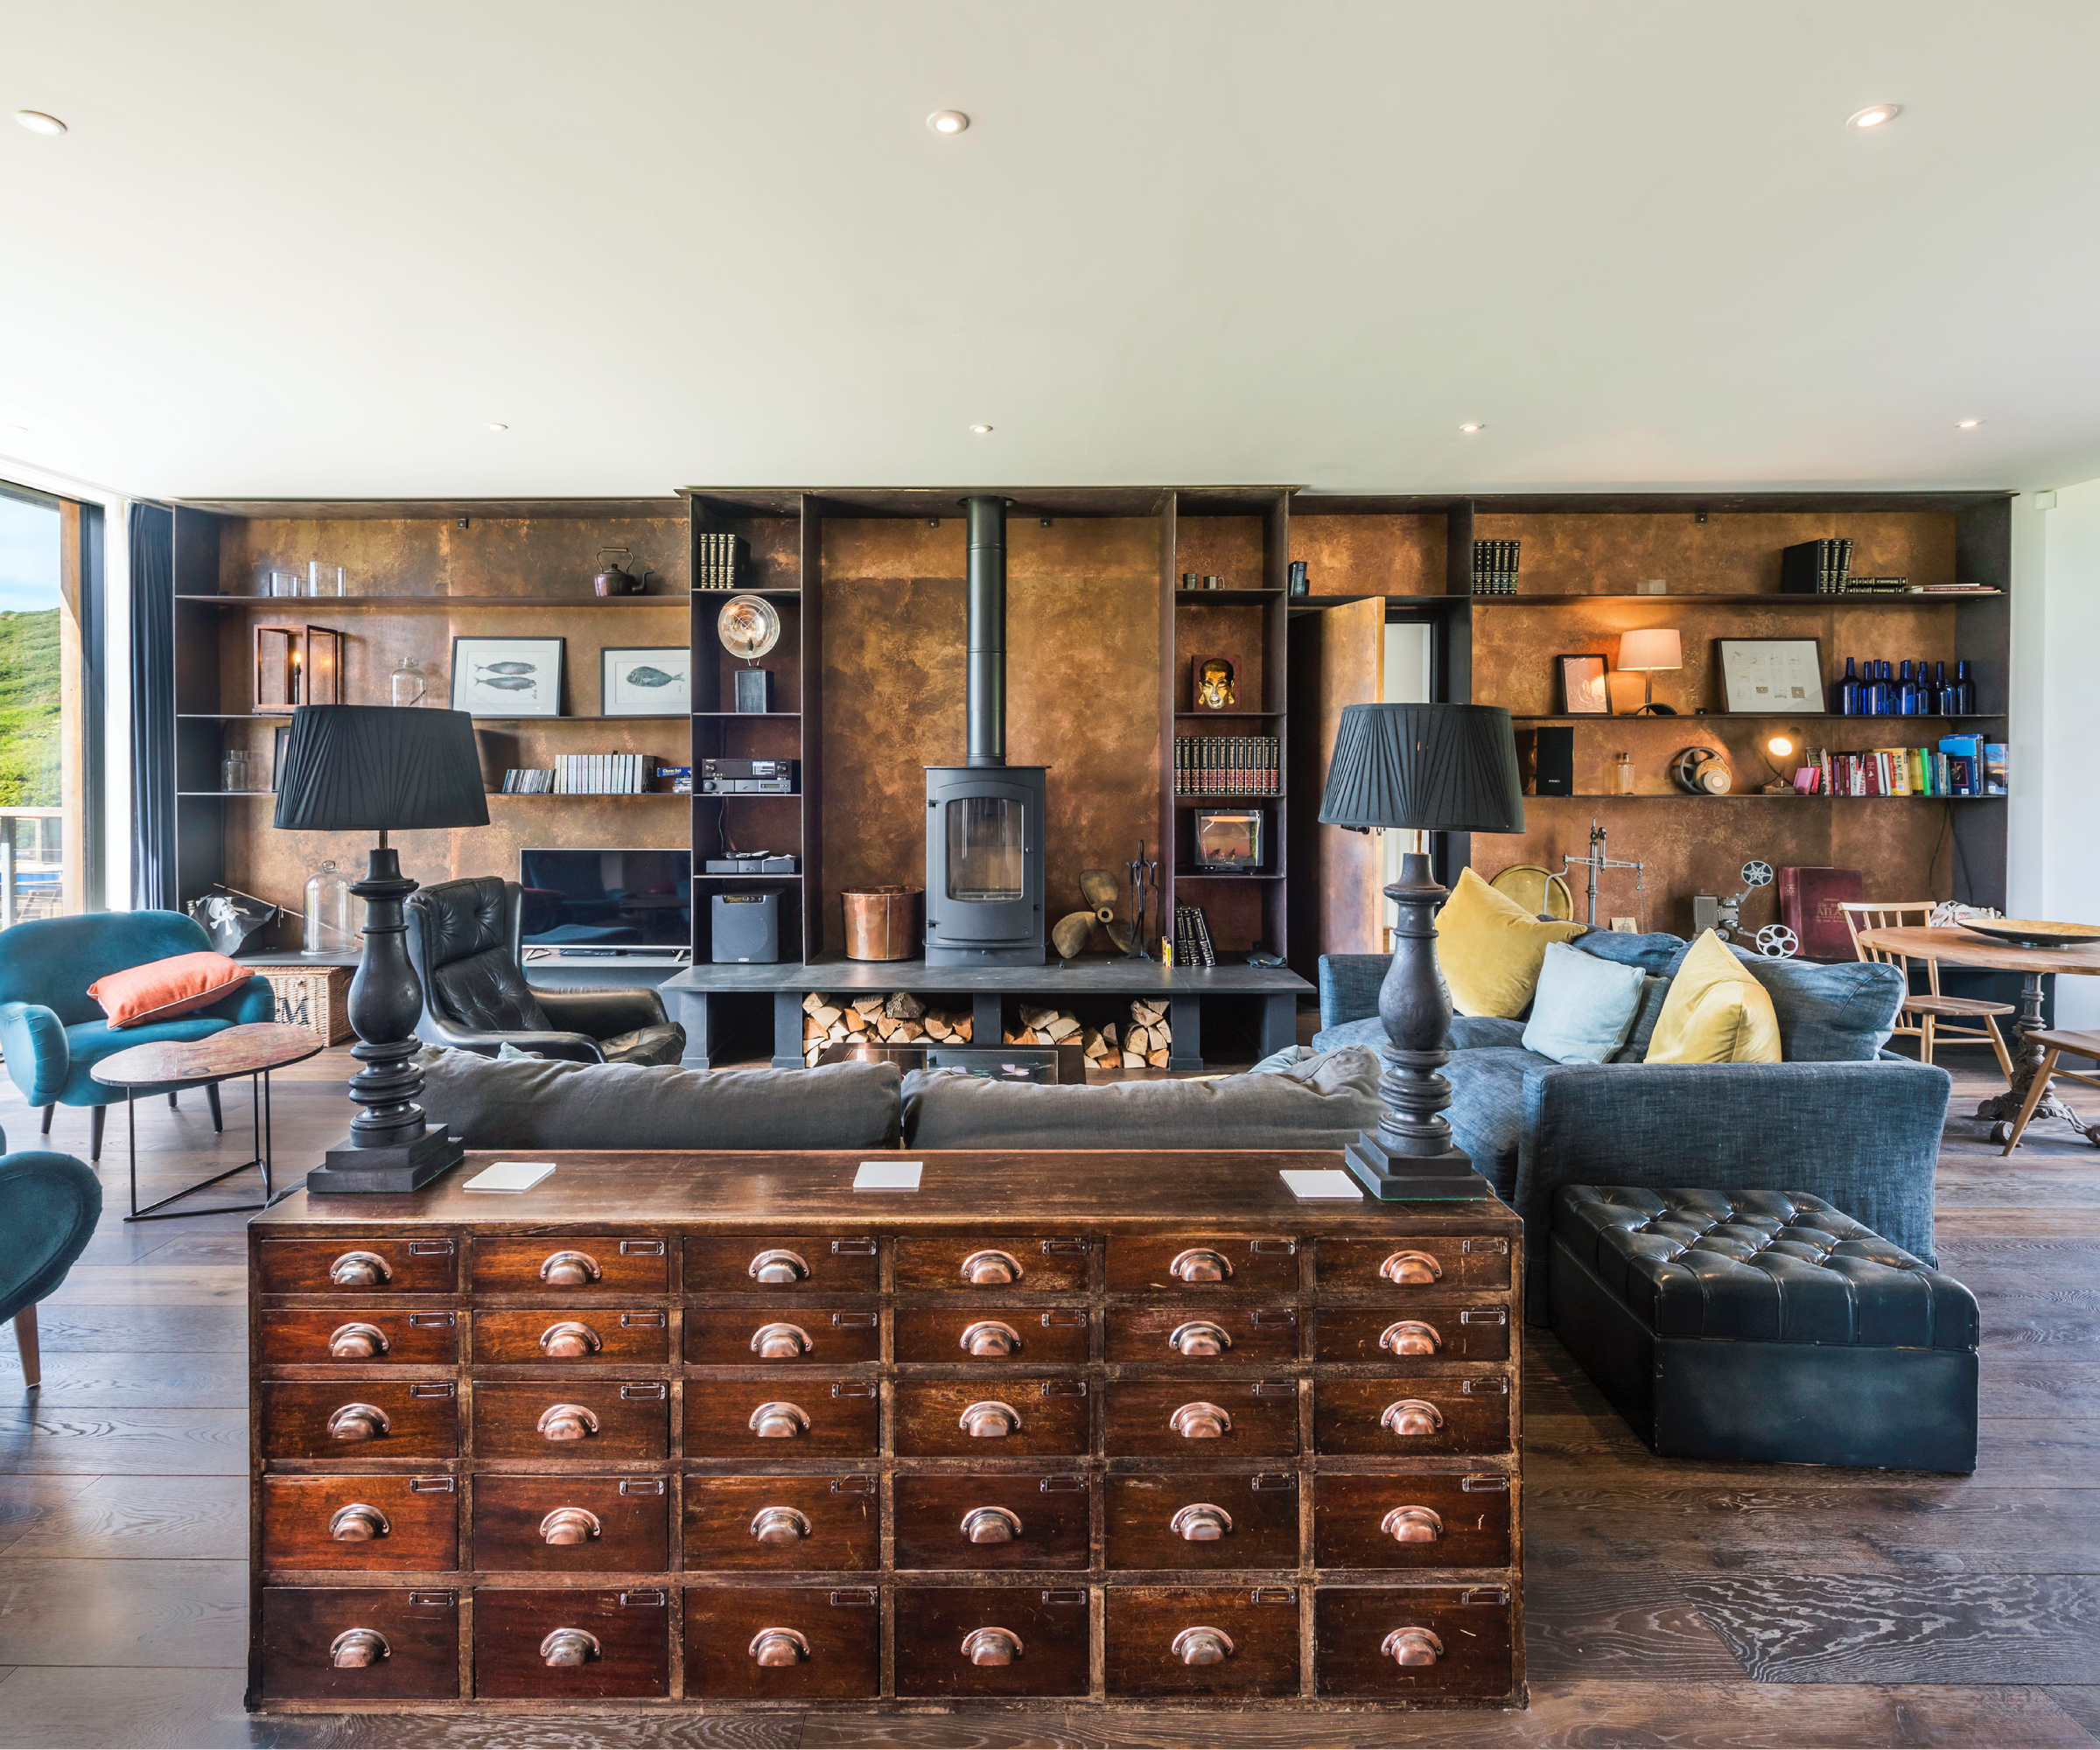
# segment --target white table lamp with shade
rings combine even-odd
[[[1652,696],[1652,672],[1660,669],[1676,669],[1683,667],[1680,633],[1676,628],[1655,628],[1629,631],[1620,636],[1618,667],[1621,670],[1643,672],[1643,703],[1634,715],[1676,715],[1672,707],[1656,705]]]

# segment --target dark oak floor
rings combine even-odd
[[[2081,1746],[2100,1744],[2100,1151],[2049,1126],[2004,1165],[1966,1113],[1988,1086],[1979,1053],[1956,1052],[1958,1091],[1938,1172],[1942,1258],[1983,1301],[1984,1433],[1973,1478],[1659,1461],[1650,1456],[1550,1340],[1533,1334],[1529,1383],[1528,1612],[1533,1706],[1525,1713],[1446,1713],[1291,1727],[1135,1712],[1019,1721],[832,1715],[752,1720],[683,1713],[556,1725],[497,1717],[251,1720],[242,1713],[246,1586],[242,1216],[208,1216],[125,1227],[122,1113],[102,1168],[108,1207],[92,1248],[43,1312],[45,1384],[27,1396],[9,1341],[0,1360],[0,1750],[17,1746],[1139,1746],[1222,1745]],[[246,1152],[246,1094],[228,1089],[226,1143],[216,1146],[200,1097],[141,1109],[142,1194],[149,1200]],[[276,1130],[287,1179],[344,1129],[340,1050],[279,1078]],[[36,1120],[6,1088],[0,1116],[15,1146],[33,1145]],[[61,1112],[57,1144],[84,1150],[86,1116]]]

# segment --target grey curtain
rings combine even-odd
[[[138,908],[180,909],[176,857],[173,527],[172,511],[161,506],[133,503],[129,514],[131,643],[132,904]]]

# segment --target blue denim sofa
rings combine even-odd
[[[1805,1192],[1822,1198],[1925,1262],[1934,1263],[1933,1181],[1951,1082],[1946,1072],[1883,1051],[1904,990],[1898,970],[1866,962],[1825,966],[1738,954],[1774,999],[1785,1060],[1776,1064],[1649,1065],[1641,1061],[1663,987],[1654,984],[1634,1037],[1614,1062],[1561,1065],[1522,1047],[1523,1019],[1454,1016],[1449,1037],[1450,1120],[1457,1143],[1527,1224],[1527,1304],[1535,1322],[1544,1320],[1545,1242],[1555,1190],[1567,1183]],[[1320,1028],[1314,1048],[1384,1042],[1376,1004],[1389,956],[1331,956],[1320,962]],[[1572,945],[1668,979],[1690,946],[1670,934],[1634,935],[1592,930]]]

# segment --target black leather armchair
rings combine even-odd
[[[427,1042],[494,1056],[504,1044],[546,1058],[587,1062],[676,1064],[686,1043],[683,1027],[668,1021],[660,995],[654,988],[536,991],[527,984],[521,966],[522,891],[518,884],[491,876],[452,880],[421,888],[407,902],[409,954],[424,990],[424,1008],[416,1035]]]

